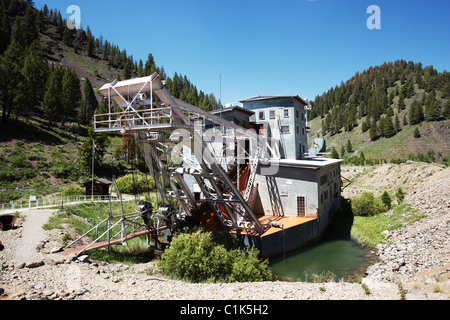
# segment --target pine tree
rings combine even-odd
[[[421,136],[418,128],[416,127],[414,130],[413,134],[414,138],[420,138]]]
[[[366,120],[365,119],[362,123],[361,132],[364,133],[368,130],[368,128]]]
[[[402,96],[400,96],[399,99],[398,106],[399,110],[404,110],[406,107],[406,105],[404,101],[404,97]]]
[[[74,46],[74,42],[76,34],[76,29],[69,29],[65,23],[63,33],[63,42],[67,45],[71,47]]]
[[[18,32],[11,38],[11,42],[3,56],[0,56],[0,104],[2,107],[2,122],[7,123],[11,115],[15,113],[20,103],[20,98],[22,87],[24,80],[22,73],[23,62],[24,58],[24,49],[18,39],[16,38],[20,36]],[[16,21],[16,27],[20,24]]]
[[[24,43],[23,44],[25,47],[29,45],[38,38],[39,34],[38,33],[37,19],[37,15],[35,9],[30,6],[27,6],[25,14],[23,21],[22,31],[23,33],[23,39]]]
[[[335,159],[339,159],[340,158],[338,153],[336,149],[335,148],[334,146],[331,151],[331,158]]]
[[[6,11],[3,2],[0,7],[0,55],[2,55],[6,50],[7,49],[10,42],[11,36],[11,29]]]
[[[391,118],[387,116],[386,116],[384,117],[383,118],[383,123],[382,136],[388,138],[394,136],[396,133],[396,131],[393,123]]]
[[[26,52],[26,56],[22,70],[22,74],[24,78],[24,91],[27,97],[22,108],[29,109],[40,104],[43,100],[46,89],[46,83],[49,72],[48,64],[37,39],[28,48]]]
[[[382,202],[384,203],[388,210],[389,209],[391,208],[391,203],[392,201],[388,193],[386,192],[388,191],[384,191],[384,192],[381,197]]]
[[[402,131],[401,130],[401,128],[399,118],[397,112],[395,115],[395,121],[394,119],[395,126],[395,130],[398,132]]]
[[[60,99],[62,88],[62,79],[65,71],[61,68],[57,67],[54,68],[49,76],[47,83],[47,90],[44,96],[44,100],[42,104],[44,111],[46,117],[49,122],[50,127],[54,122],[59,121],[64,117],[64,111],[62,107],[61,98]]]
[[[79,164],[82,171],[86,172],[90,172],[92,167],[92,160],[94,157],[94,166],[97,167],[101,165],[102,158],[106,152],[107,145],[109,140],[108,136],[104,134],[95,133],[94,128],[90,127],[88,130],[88,136],[81,145],[78,150],[78,156],[80,160]],[[95,153],[93,158],[94,147],[95,145]]]
[[[49,14],[49,10],[47,5],[45,3],[42,10],[42,11],[45,17],[47,17]]]
[[[346,149],[347,153],[349,153],[353,152],[353,149],[350,139],[347,140]]]
[[[144,76],[149,76],[155,72],[156,70],[156,65],[152,54],[150,53],[149,52],[147,60],[144,66]],[[176,72],[175,75],[177,75]],[[175,79],[175,76],[174,77]]]
[[[409,113],[409,123],[412,125],[421,123],[424,119],[424,117],[423,108],[420,102],[416,100],[411,105],[411,107]]]
[[[82,95],[80,85],[80,81],[77,75],[74,71],[70,69],[66,69],[62,81],[62,86],[61,99],[62,107],[64,111],[64,115],[62,119],[63,124],[65,120],[75,117],[77,115],[78,107],[79,107]]]
[[[429,121],[438,121],[440,117],[442,109],[441,106],[440,102],[436,100],[432,101],[434,102],[429,102],[426,107],[425,109],[426,115],[426,120]]]
[[[401,187],[400,186],[397,190],[395,195],[398,201],[398,203],[399,203],[403,202],[405,195],[405,194]]]
[[[86,124],[90,123],[94,119],[92,119],[94,115],[95,111],[98,107],[98,102],[96,97],[91,83],[87,77],[83,87],[83,97],[81,102],[80,111],[79,115],[81,123]]]
[[[87,31],[87,47],[86,45],[87,54],[89,57],[93,57],[94,56],[94,52],[95,44],[94,38],[88,26]]]
[[[108,60],[109,56],[110,46],[107,40],[105,40],[102,50],[102,59],[104,60]]]
[[[22,14],[22,3],[18,0],[12,0],[9,2],[8,11],[7,9],[8,16],[12,17],[16,17],[18,15]]]
[[[375,119],[373,119],[372,122],[371,126],[369,130],[370,139],[373,141],[379,138],[379,135],[377,123]]]
[[[450,99],[448,99],[444,106],[443,110],[443,114],[446,119],[449,119],[450,117]]]
[[[124,80],[129,79],[132,77],[133,67],[132,68],[132,63],[131,59],[127,59],[125,63],[125,64],[123,72],[123,76]]]

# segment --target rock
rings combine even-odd
[[[39,283],[36,284],[36,286],[35,284],[33,288],[38,290],[42,290],[46,288],[46,284],[42,282]]]
[[[36,251],[37,251],[39,252],[43,247],[44,249],[45,243],[46,242],[41,241],[36,245]]]
[[[44,265],[45,264],[43,260],[38,260],[40,261],[34,261],[27,264],[26,265],[27,268],[36,268]]]
[[[85,263],[92,263],[92,261],[90,260],[88,255],[83,255],[79,257],[78,256],[77,261]]]
[[[42,295],[43,293],[43,295],[48,297],[53,295],[54,293],[54,291],[52,290],[47,290],[43,291]]]
[[[70,263],[73,261],[77,260],[77,255],[73,254],[71,254],[69,255],[64,257],[64,259],[65,263],[69,264]]]
[[[50,250],[51,255],[52,254],[56,253],[61,252],[63,251],[63,247],[54,247],[54,248]]]
[[[74,293],[75,295],[79,296],[84,294],[89,291],[85,288],[78,288],[80,289],[76,289]]]

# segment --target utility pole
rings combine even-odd
[[[94,190],[93,192],[94,184],[94,165],[95,149],[95,142],[93,139],[92,159],[92,173],[91,190],[91,201],[93,201],[93,196]]]

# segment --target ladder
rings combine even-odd
[[[255,154],[255,156],[251,164],[250,172],[248,182],[246,188],[244,192],[244,199],[247,203],[249,200],[250,196],[255,178],[256,176],[256,172],[259,164],[259,160],[261,149],[260,144],[258,143]]]

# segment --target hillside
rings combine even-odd
[[[390,160],[397,161],[412,160],[442,162],[448,162],[450,139],[450,78],[446,71],[439,73],[431,66],[423,68],[421,63],[406,62],[402,60],[392,63],[385,63],[381,66],[372,67],[362,73],[357,72],[350,80],[317,97],[312,103],[309,138],[322,137],[326,139],[328,153],[335,149],[341,158],[351,158],[363,152],[365,158],[380,161]],[[345,150],[349,140],[351,144],[351,153]]]
[[[131,54],[106,39],[94,37],[91,29],[70,30],[58,10],[45,7],[39,10],[23,0],[5,0],[0,3],[0,203],[21,198],[26,200],[29,194],[45,195],[57,192],[80,192],[80,183],[91,177],[92,144],[94,139],[98,146],[95,159],[95,176],[102,177],[118,176],[137,169],[146,170],[143,160],[136,151],[125,148],[130,146],[119,136],[94,134],[92,130],[93,114],[106,112],[106,101],[97,90],[106,82],[150,75],[156,72],[164,79],[171,94],[208,110],[215,108],[219,105],[213,94],[207,94],[200,90],[179,72],[168,78],[163,67],[156,65],[153,55],[149,53],[146,61],[136,61]]]

